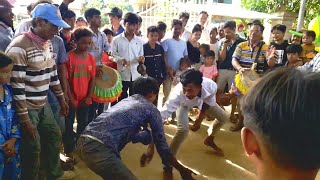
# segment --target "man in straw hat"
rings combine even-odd
[[[47,96],[49,87],[57,97],[61,108],[61,115],[67,115],[68,111],[68,106],[66,102],[59,82],[55,63],[53,59],[52,46],[50,41],[58,32],[58,27],[69,28],[68,24],[62,20],[58,7],[47,3],[43,3],[36,6],[32,13],[32,26],[29,32],[15,38],[8,47],[6,52],[13,60],[14,65],[11,82],[17,115],[19,117],[22,130],[21,142],[21,160],[22,170],[21,179],[37,180],[39,175],[40,161],[47,179],[70,179],[74,177],[74,172],[63,172],[61,168],[59,155],[61,143],[61,132],[55,120],[49,104],[47,102]],[[42,157],[40,160],[40,152]]]

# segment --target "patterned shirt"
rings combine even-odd
[[[166,141],[162,123],[161,115],[157,109],[153,104],[148,101],[142,95],[136,94],[121,101],[114,106],[109,109],[94,120],[88,125],[83,133],[84,135],[88,135],[93,137],[104,143],[105,145],[111,147],[120,157],[120,151],[130,142],[143,142],[145,138],[148,138],[148,136],[140,137],[137,141],[137,136],[141,136],[141,130],[142,128],[146,129],[149,124],[151,131],[152,139],[163,162],[168,162],[171,155],[171,151]]]
[[[99,66],[103,65],[102,64],[102,56],[103,52],[107,52],[111,51],[111,49],[110,45],[107,40],[105,33],[98,31],[97,34],[95,32],[92,38],[92,46],[90,50],[89,49],[89,53],[93,55],[96,61],[96,65]]]
[[[3,146],[0,146],[0,179],[13,180],[21,179],[20,178],[21,171],[20,164],[20,156],[18,152],[19,152],[20,140],[20,129],[17,121],[17,117],[13,108],[12,107],[12,93],[10,88],[9,85],[2,85],[4,89],[4,99],[0,101],[0,145],[2,145],[7,141],[12,138],[16,138],[16,142],[15,143],[14,148],[17,153],[16,154],[13,158],[5,158],[5,155],[3,153]],[[9,162],[5,162],[4,158],[5,159],[10,161]]]
[[[12,73],[11,84],[13,91],[13,97],[15,101],[15,105],[17,113],[21,121],[29,120],[28,113],[28,109],[38,109],[43,107],[47,102],[47,97],[49,88],[53,91],[58,98],[64,98],[61,88],[57,73],[56,65],[54,61],[53,52],[53,48],[51,42],[47,43],[47,46],[45,47],[34,41],[25,35],[20,35],[11,42],[7,49],[6,54],[13,59],[13,69]]]
[[[262,42],[252,48],[250,41],[239,43],[233,55],[233,58],[236,58],[239,62],[241,66],[247,68],[251,68],[252,65],[255,61],[257,54],[258,51]],[[260,54],[258,58],[258,64],[263,64],[266,66],[267,56],[267,52],[268,46],[264,43],[262,46]],[[263,71],[267,69],[267,67],[266,67],[261,71]],[[260,71],[261,70],[257,71],[260,72]]]
[[[319,73],[320,73],[320,53],[318,53],[311,61],[298,68],[298,69],[308,71]]]

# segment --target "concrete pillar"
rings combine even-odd
[[[280,19],[267,20],[264,24],[266,28],[265,27],[264,38],[266,43],[267,41],[267,43],[272,41],[271,32],[271,28],[275,25],[279,24],[283,24],[286,25],[287,29],[287,31],[284,38],[288,40],[291,36],[291,35],[289,32],[290,29],[292,29],[293,23],[295,21],[298,16],[298,14],[290,12],[284,11],[283,12],[279,12],[272,14],[278,16]]]

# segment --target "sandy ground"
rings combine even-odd
[[[225,157],[217,157],[210,148],[207,147],[202,143],[207,134],[207,129],[211,122],[207,121],[204,121],[201,128],[198,132],[190,132],[188,137],[182,146],[177,157],[181,162],[199,174],[195,178],[200,180],[204,179],[215,180],[225,179],[226,180],[241,180],[245,179],[247,180],[256,179],[254,166],[249,162],[245,155],[241,145],[240,132],[230,132],[229,128],[232,124],[229,122],[225,124],[217,135],[215,141],[224,151]],[[146,150],[146,146],[139,144],[133,144],[129,143],[121,153],[122,159],[131,171],[136,175],[138,179],[145,180],[162,180],[162,164],[159,156],[156,152],[154,158],[147,167],[141,168],[139,163],[140,157]],[[96,175],[86,167],[84,163],[80,161],[75,168],[76,180],[101,180],[101,178]],[[170,143],[176,130],[176,125],[166,125],[165,130],[167,137],[167,142]],[[174,179],[181,179],[179,175],[178,171],[174,170]],[[316,179],[316,180],[320,180],[320,173]],[[229,106],[226,110],[230,112]]]

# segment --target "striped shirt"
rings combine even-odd
[[[57,72],[56,65],[53,59],[53,48],[51,42],[47,43],[47,47],[44,47],[38,43],[30,39],[24,35],[20,35],[11,42],[6,51],[6,54],[12,58],[13,62],[13,69],[12,73],[11,84],[13,92],[13,97],[15,101],[16,111],[20,118],[21,122],[29,120],[28,113],[28,109],[39,109],[43,107],[47,102],[47,97],[49,88],[53,91],[58,98],[64,98],[58,78]]]
[[[251,67],[254,62],[256,58],[256,56],[260,46],[260,43],[253,48],[251,46],[249,41],[248,41],[238,44],[232,58],[236,58],[239,62],[242,67],[251,68]],[[263,44],[258,60],[258,62],[263,62],[267,60],[267,52],[268,46],[265,44]]]

